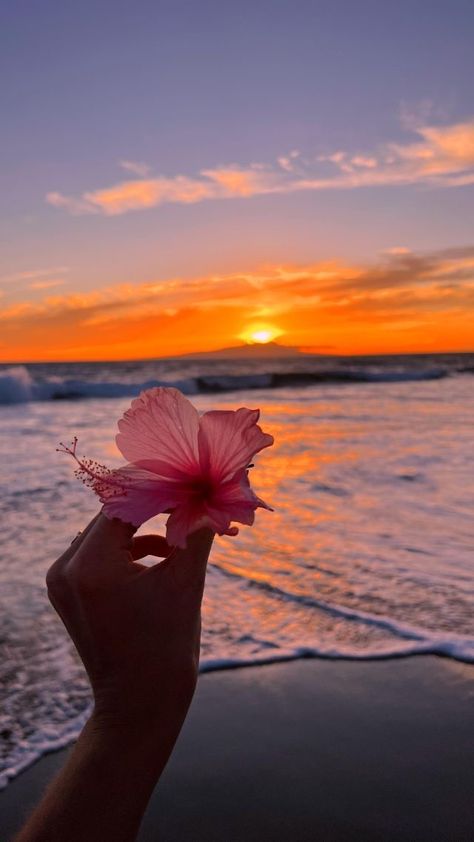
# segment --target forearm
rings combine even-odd
[[[168,723],[161,729],[131,725],[105,728],[92,717],[83,730],[63,769],[50,786],[40,804],[16,839],[17,842],[103,842],[110,839],[116,842],[132,842],[136,837],[147,803],[168,759],[180,729],[180,724],[171,730]]]

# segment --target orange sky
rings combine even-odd
[[[146,3],[138,16],[134,4],[113,4],[113,15],[101,12],[102,5],[85,0],[78,15],[76,4],[52,3],[8,4],[11,36],[2,47],[2,69],[6,84],[3,110],[0,209],[0,361],[125,359],[166,356],[236,345],[265,329],[282,344],[336,354],[390,353],[471,350],[474,346],[474,117],[472,102],[474,5],[465,3],[466,14],[453,13],[452,4],[430,3],[429,14],[418,14],[414,4],[391,4],[390,10],[374,2],[304,3],[304,14],[289,0],[249,4],[251,21],[243,3]]]
[[[280,343],[327,353],[344,354],[465,351],[474,349],[474,248],[453,249],[420,255],[401,248],[392,250],[370,265],[349,265],[334,261],[305,266],[267,266],[251,272],[185,279],[165,279],[150,283],[114,286],[100,291],[51,295],[45,287],[43,298],[16,302],[0,310],[0,357],[3,362],[74,360],[124,359],[164,356],[238,345],[255,330],[274,329]]]

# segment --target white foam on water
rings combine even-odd
[[[114,379],[112,371],[106,380],[55,375],[35,377],[32,370],[23,365],[8,367],[0,366],[0,405],[4,405],[36,401],[122,398],[135,396],[144,390],[159,386],[172,386],[179,389],[186,395],[213,394],[254,389],[296,388],[329,383],[392,383],[437,380],[457,373],[457,367],[425,366],[418,370],[413,370],[408,366],[401,366],[396,370],[366,365],[347,367],[322,365],[316,362],[310,363],[306,360],[306,367],[285,370],[282,364],[275,370],[235,374],[230,371],[231,363],[222,361],[218,366],[223,373],[211,373],[204,371],[192,377],[178,378],[149,378],[144,380]]]

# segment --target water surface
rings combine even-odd
[[[217,538],[212,554],[204,603],[202,670],[305,656],[375,658],[432,652],[467,661],[474,661],[473,589],[474,530],[472,517],[474,500],[474,382],[471,376],[453,372],[448,377],[284,386],[194,395],[193,400],[201,412],[211,408],[261,407],[262,427],[275,435],[276,445],[256,457],[252,480],[258,494],[276,508],[273,513],[258,509],[255,528],[243,527],[238,537]],[[72,461],[54,451],[58,441],[79,437],[79,451],[113,466],[123,462],[114,445],[116,420],[129,404],[129,397],[92,397],[87,400],[30,399],[32,395],[0,408],[2,550],[0,566],[0,675],[2,691],[3,783],[44,751],[67,743],[78,733],[91,702],[86,677],[61,624],[48,603],[43,582],[47,567],[97,511],[95,496],[74,479]],[[97,382],[121,382],[117,363],[112,373],[94,372]],[[143,372],[135,370],[134,380],[124,369],[123,382],[143,383]],[[145,529],[163,531],[163,519],[157,517]],[[229,376],[229,362],[221,375]]]

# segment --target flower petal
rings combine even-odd
[[[209,472],[214,481],[225,482],[232,478],[238,471],[246,467],[257,452],[273,444],[273,437],[263,432],[257,423],[259,416],[259,410],[250,410],[246,408],[241,408],[235,411],[211,411],[204,414],[200,420],[199,439],[199,451],[202,470]]]
[[[119,432],[116,437],[117,446],[127,460],[162,476],[177,479],[189,474],[195,475],[199,468],[198,434],[199,426],[199,415],[193,405],[175,388],[158,387],[142,392],[138,398],[133,401],[130,408],[118,422]]]
[[[207,505],[206,507],[206,511],[210,526],[216,533],[221,535],[226,533],[229,528],[232,518],[229,512]]]
[[[248,472],[244,470],[240,472],[230,481],[220,486],[212,501],[212,505],[207,507],[208,514],[214,522],[219,523],[220,528],[224,523],[227,518],[227,527],[232,520],[248,525],[252,525],[254,521],[255,511],[258,507],[270,508],[253,492],[248,479]]]
[[[202,506],[198,506],[186,503],[176,507],[168,519],[166,526],[166,539],[169,545],[179,547],[185,549],[187,536],[203,526],[211,526],[209,519],[203,511]]]
[[[159,478],[154,473],[138,468],[133,465],[129,465],[112,472],[114,481],[121,484],[112,486],[108,489],[103,487],[97,490],[101,501],[104,505],[103,510],[104,514],[110,518],[118,517],[123,521],[138,527],[147,520],[176,506],[180,499],[180,488],[179,484]]]

